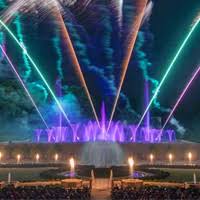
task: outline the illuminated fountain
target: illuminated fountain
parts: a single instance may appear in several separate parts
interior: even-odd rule
[[[102,167],[119,166],[123,165],[125,160],[124,161],[125,157],[124,154],[123,149],[120,145],[120,144],[112,142],[105,141],[103,142],[89,142],[83,145],[81,156],[80,163],[84,165],[93,165],[97,167]]]
[[[56,19],[60,24],[61,30],[64,40],[63,42],[68,50],[68,54],[71,58],[71,61],[75,69],[80,80],[81,84],[85,91],[95,117],[96,121],[80,122],[72,124],[68,117],[59,100],[59,97],[62,97],[61,85],[62,73],[59,73],[59,79],[57,81],[57,92],[55,95],[54,93],[45,77],[40,70],[40,66],[36,65],[33,58],[29,53],[23,40],[23,33],[20,26],[20,16],[18,11],[21,11],[20,7],[23,7],[23,1],[17,6],[11,6],[16,9],[7,9],[10,13],[5,12],[0,23],[2,27],[2,31],[4,31],[11,36],[12,40],[19,46],[23,53],[23,59],[27,69],[31,68],[28,64],[32,64],[32,66],[36,71],[47,90],[52,97],[60,111],[59,114],[59,124],[53,127],[49,127],[37,107],[34,101],[24,85],[28,77],[25,77],[24,84],[18,73],[6,54],[6,44],[4,40],[0,46],[3,53],[1,60],[3,57],[7,57],[8,62],[12,67],[28,96],[46,127],[46,130],[40,129],[35,130],[35,141],[39,142],[56,143],[71,142],[69,143],[88,142],[117,142],[122,143],[131,142],[148,143],[171,142],[175,141],[175,132],[172,130],[165,130],[165,128],[190,85],[199,72],[200,68],[196,72],[175,104],[161,130],[151,126],[150,121],[151,120],[150,113],[150,109],[153,103],[175,65],[177,60],[192,37],[194,32],[200,24],[200,17],[197,18],[171,62],[155,90],[151,99],[149,99],[149,88],[147,80],[145,83],[145,91],[146,95],[145,104],[145,109],[138,124],[129,124],[119,121],[113,121],[113,118],[121,91],[126,75],[132,53],[141,23],[142,23],[146,5],[148,1],[144,0],[145,1],[138,1],[138,7],[135,8],[135,18],[132,23],[130,29],[131,31],[127,46],[127,52],[124,53],[124,59],[122,62],[122,70],[119,87],[117,89],[117,93],[111,113],[111,117],[109,121],[106,118],[105,106],[102,104],[100,123],[96,114],[96,110],[93,103],[79,63],[67,28],[62,17],[58,4],[53,3],[48,5],[48,8],[54,8],[54,11]],[[13,13],[17,13],[15,22],[16,26],[16,37],[7,25],[7,23],[11,18]],[[62,64],[62,58],[58,55],[57,69],[60,69]],[[63,54],[60,53],[58,48],[59,40],[58,39],[56,45],[57,54]],[[66,119],[68,126],[64,125],[63,119]],[[26,7],[33,7],[31,3],[26,5]],[[7,16],[5,21],[4,16]]]
[[[135,143],[152,143],[169,142],[173,142],[176,140],[175,135],[175,130],[167,130],[163,131],[163,134],[160,134],[161,130],[159,129],[151,128],[146,126],[141,128],[136,131],[136,125],[123,123],[121,121],[111,122],[110,128],[107,132],[108,120],[106,119],[106,115],[105,106],[103,102],[101,110],[101,115],[100,128],[97,122],[93,121],[89,121],[86,123],[80,123],[72,124],[71,127],[63,126],[53,127],[45,130],[39,129],[35,129],[35,137],[36,142],[58,143],[62,143],[66,142],[70,143],[89,142],[102,142],[100,141],[109,142],[113,142],[126,143],[130,142]]]

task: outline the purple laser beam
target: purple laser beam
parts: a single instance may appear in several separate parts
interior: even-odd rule
[[[0,46],[0,50],[1,49],[8,62],[12,68],[18,79],[25,91],[30,100],[38,113],[43,122],[48,129],[48,126],[46,122],[38,108],[30,93],[29,92],[20,76],[17,71],[12,62],[3,48],[1,44]]]
[[[170,113],[163,126],[161,130],[162,131],[163,131],[170,119],[173,114],[179,105],[181,101],[185,95],[191,85],[197,76],[200,71],[200,65],[193,75],[185,87],[178,99]]]

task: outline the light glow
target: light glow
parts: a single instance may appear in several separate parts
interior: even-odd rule
[[[17,156],[17,163],[19,163],[21,159],[21,155],[19,153]]]
[[[173,157],[174,156],[170,153],[168,156],[170,164],[171,162],[172,164]]]
[[[149,159],[150,157],[150,162],[153,163],[154,159],[154,155],[152,154],[150,154]]]
[[[38,155],[37,153],[35,157],[37,162],[39,161],[40,157],[39,153]]]
[[[191,152],[189,152],[188,155],[188,159],[191,164],[192,158],[193,156]]]
[[[134,164],[135,164],[133,159],[134,158],[130,157],[128,159],[128,164],[130,168],[133,168]]]
[[[75,168],[75,162],[74,158],[70,158],[69,161],[71,171],[72,170],[76,169]]]
[[[54,158],[56,162],[57,161],[58,161],[59,156],[57,155],[59,154],[55,154]]]

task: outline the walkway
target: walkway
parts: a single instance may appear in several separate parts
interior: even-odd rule
[[[93,182],[92,195],[92,200],[110,200],[110,180],[108,179],[95,179],[94,184]]]

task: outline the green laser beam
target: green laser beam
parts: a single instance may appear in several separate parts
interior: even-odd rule
[[[71,124],[69,119],[62,106],[52,90],[49,85],[45,78],[41,72],[38,67],[33,60],[27,51],[24,47],[15,36],[13,33],[8,27],[1,19],[0,22],[0,23],[11,36],[16,42],[23,51],[23,52],[27,57],[39,75],[49,91],[51,95],[55,101],[60,110],[65,118],[71,127]]]
[[[24,81],[22,79],[16,69],[12,62],[7,54],[5,50],[4,50],[2,45],[0,45],[0,48],[5,57],[10,65],[17,78],[24,90],[26,94],[29,98],[36,110],[43,122],[47,129],[49,128],[44,118],[38,108],[38,107],[35,102],[30,93],[25,85]]]
[[[164,83],[166,79],[174,65],[179,56],[183,50],[185,46],[195,30],[196,30],[197,27],[200,22],[200,17],[196,22],[192,27],[192,28],[186,37],[179,49],[169,66],[163,77],[156,90],[155,91],[155,92],[149,103],[140,120],[136,128],[136,132],[137,131],[143,120],[151,106],[153,102],[157,97],[157,96],[159,93],[160,89]]]

